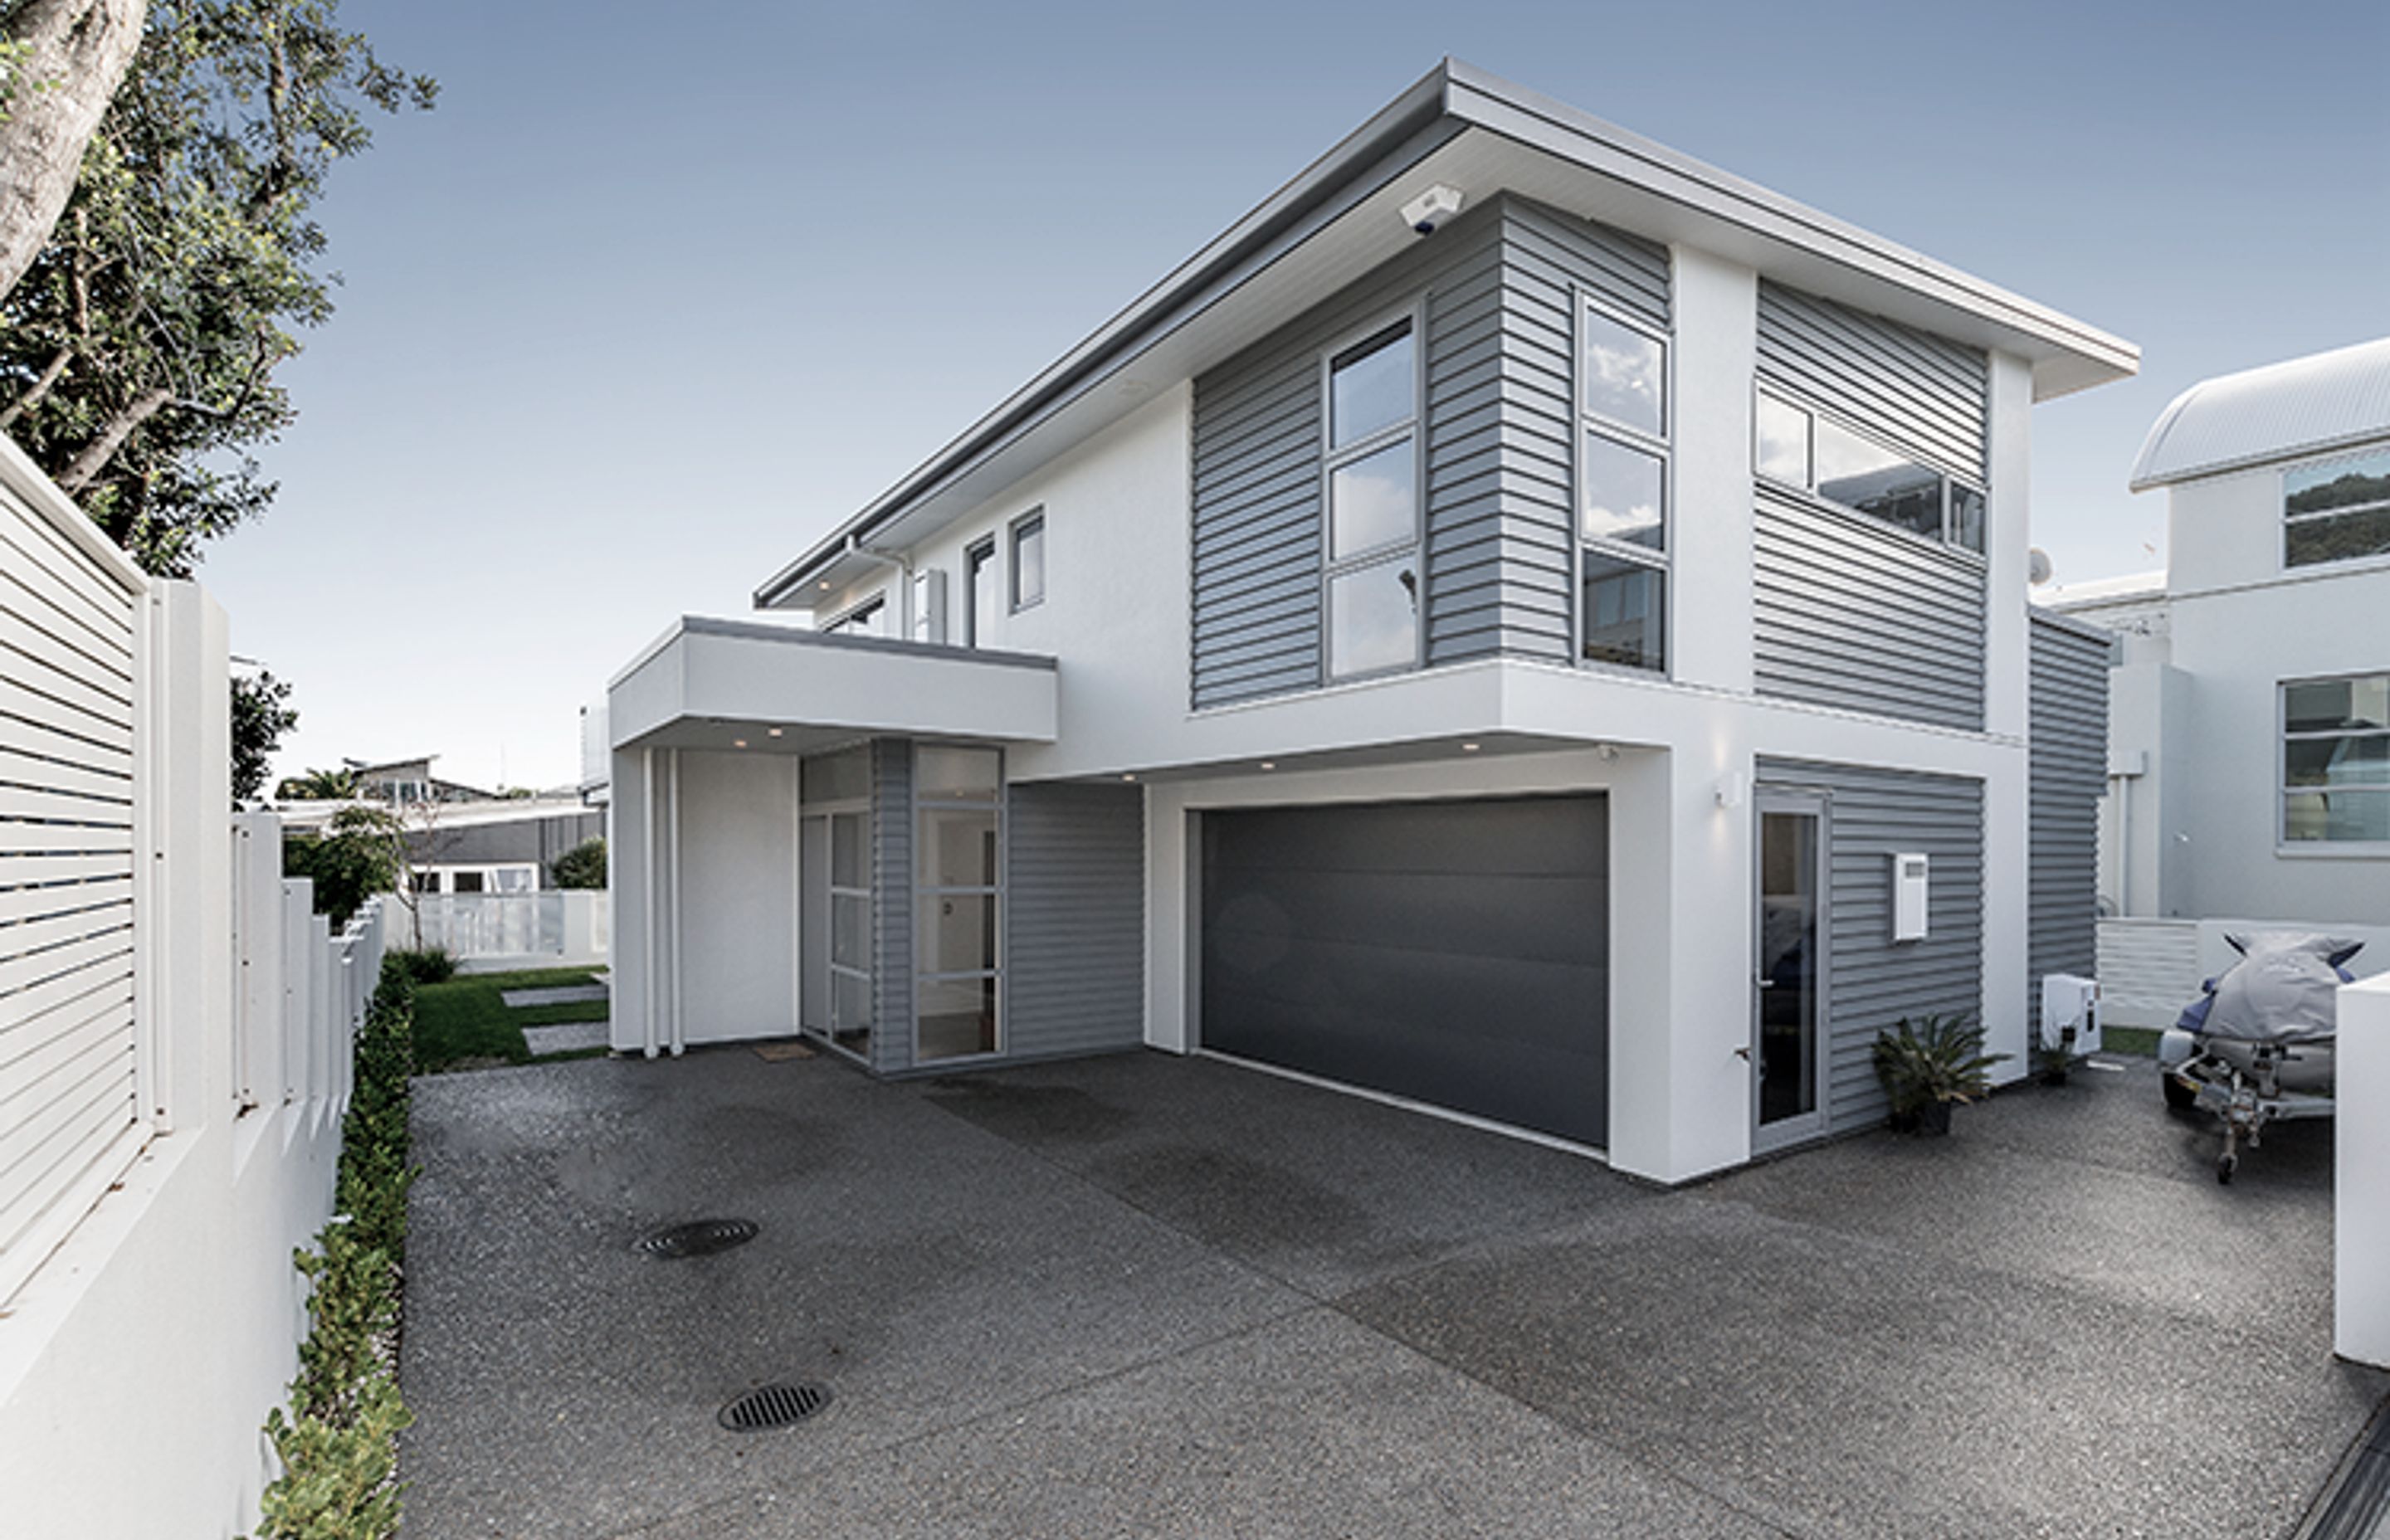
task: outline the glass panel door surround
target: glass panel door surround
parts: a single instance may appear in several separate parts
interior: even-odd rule
[[[1819,796],[1765,792],[1757,800],[1753,1059],[1755,1149],[1766,1149],[1822,1134],[1826,1009],[1825,804]]]

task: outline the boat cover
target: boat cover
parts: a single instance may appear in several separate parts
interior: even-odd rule
[[[2336,990],[2351,976],[2339,966],[2361,948],[2363,943],[2311,932],[2267,931],[2243,935],[2228,933],[2226,938],[2242,956],[2213,982],[2202,1021],[2183,1023],[2209,1036],[2251,1043],[2307,1043],[2330,1040],[2336,1030]]]

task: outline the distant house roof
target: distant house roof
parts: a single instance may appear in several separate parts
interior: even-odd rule
[[[2166,596],[2167,574],[2162,571],[2055,584],[2036,591],[2031,597],[2036,604],[2049,610],[2067,612],[2088,608],[2163,600]]]
[[[2390,437],[2390,337],[2201,381],[2181,394],[2161,414],[2142,447],[2129,483],[2135,492]]]

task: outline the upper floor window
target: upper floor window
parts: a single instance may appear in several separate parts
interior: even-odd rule
[[[2282,685],[2282,838],[2285,842],[2390,842],[2390,673],[2334,679],[2289,682]]]
[[[995,538],[990,536],[968,547],[964,556],[966,647],[984,648],[992,644],[996,632],[997,606]]]
[[[1985,549],[1985,495],[1981,489],[1869,438],[1826,416],[1763,391],[1758,394],[1754,421],[1754,468],[1761,477],[1795,487],[1920,534],[1980,554]]]
[[[1665,339],[1587,304],[1580,309],[1579,376],[1580,443],[1578,469],[1579,653],[1587,661],[1655,671],[1666,669],[1668,428]]]
[[[1415,318],[1405,317],[1330,354],[1326,364],[1325,552],[1326,668],[1330,678],[1343,678],[1416,666],[1419,660],[1419,366]]]
[[[1018,611],[1041,604],[1046,593],[1045,520],[1042,512],[1034,512],[1017,520],[1011,528],[1011,610]]]
[[[822,633],[861,635],[883,635],[886,618],[885,595],[879,595],[851,608],[819,627]]]
[[[2283,472],[2284,566],[2294,567],[2390,554],[2390,451],[2378,451],[2357,459],[2342,459]]]

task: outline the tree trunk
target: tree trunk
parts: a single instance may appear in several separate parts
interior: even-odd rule
[[[146,0],[25,0],[7,23],[8,41],[29,45],[14,74],[5,122],[0,122],[0,298],[12,289],[44,248],[76,183],[84,148],[127,71],[141,37]]]

